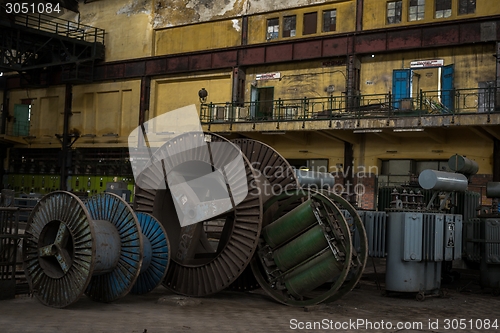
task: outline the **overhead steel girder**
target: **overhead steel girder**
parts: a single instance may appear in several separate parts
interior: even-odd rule
[[[0,19],[0,34],[1,38],[0,47],[0,71],[14,71],[21,72],[48,67],[72,64],[96,60],[104,58],[104,47],[102,43],[96,42],[90,42],[80,39],[63,36],[59,34],[47,32],[14,24],[4,19]]]

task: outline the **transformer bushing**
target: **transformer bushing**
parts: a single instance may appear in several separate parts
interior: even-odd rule
[[[279,201],[281,203],[271,212],[273,222],[263,228],[257,251],[251,263],[252,269],[259,283],[266,292],[277,301],[287,305],[306,306],[315,304],[334,299],[350,272],[353,250],[350,231],[346,221],[339,209],[326,194],[307,189],[301,189],[290,193],[285,193],[270,200],[266,205],[266,211]],[[327,283],[331,284],[324,290],[320,287]]]
[[[85,204],[77,197],[69,192],[57,191],[43,197],[34,208],[27,222],[26,231],[27,237],[23,245],[23,262],[27,279],[33,294],[45,305],[61,308],[76,302],[83,293],[95,301],[110,302],[125,296],[133,287],[142,269],[145,238],[141,232],[141,228],[135,214],[127,203],[117,195],[106,193],[91,198]],[[153,247],[151,247],[150,261],[153,261]],[[146,239],[151,244],[152,240]]]

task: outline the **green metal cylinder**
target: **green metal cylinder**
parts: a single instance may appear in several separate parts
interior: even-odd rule
[[[306,293],[333,279],[335,276],[339,275],[342,269],[342,264],[336,260],[331,251],[328,250],[298,268],[285,278],[285,285],[289,293],[295,297],[302,297]]]
[[[272,248],[274,248],[288,241],[303,231],[317,221],[311,207],[311,200],[308,200],[303,203],[294,209],[267,226],[262,231],[262,235],[267,244]]]
[[[273,254],[273,258],[276,264],[281,271],[284,272],[306,260],[319,252],[328,246],[324,233],[320,225],[317,225],[278,249]]]

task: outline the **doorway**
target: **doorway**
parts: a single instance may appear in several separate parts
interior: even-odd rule
[[[252,86],[251,93],[251,117],[254,119],[263,120],[272,119],[273,113],[274,87],[265,87],[259,88]]]

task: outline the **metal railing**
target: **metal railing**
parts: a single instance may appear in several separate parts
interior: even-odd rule
[[[447,115],[500,112],[500,88],[490,87],[492,88],[478,88],[430,91],[419,91],[417,96],[409,98],[399,98],[389,93],[384,94],[331,96],[318,98],[282,99],[241,103],[205,103],[201,105],[200,119],[203,124],[220,123],[282,121],[327,120],[332,120],[354,118],[389,118],[411,116],[438,115]]]
[[[76,22],[66,20],[43,14],[35,14],[31,15],[15,15],[15,23],[30,28],[56,34],[92,43],[100,43],[104,44],[104,40],[105,30]]]

